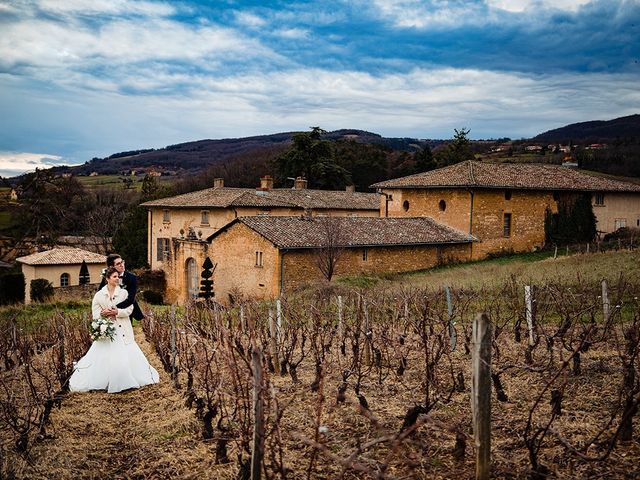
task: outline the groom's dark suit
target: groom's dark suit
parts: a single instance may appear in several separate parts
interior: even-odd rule
[[[140,320],[144,318],[144,315],[135,299],[137,291],[137,276],[129,271],[124,271],[121,277],[121,285],[128,293],[127,299],[116,305],[116,307],[121,309],[126,308],[133,304],[134,307],[131,316],[132,319]],[[100,290],[106,283],[106,279],[103,278],[99,287]]]

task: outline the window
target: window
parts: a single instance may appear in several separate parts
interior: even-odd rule
[[[368,261],[368,249],[366,248],[363,249],[362,260],[364,261]]]
[[[258,267],[263,267],[263,252],[260,251],[256,251],[255,254],[255,266]]]
[[[511,213],[505,213],[504,216],[503,229],[503,233],[504,237],[510,237],[511,235]]]
[[[70,282],[70,275],[67,273],[63,273],[60,277],[60,285],[61,287],[65,287],[69,286]]]
[[[446,201],[442,199],[439,203],[439,210],[443,212],[446,210]]]
[[[597,206],[604,206],[604,194],[602,193],[596,193],[595,195],[594,204]]]
[[[512,194],[511,190],[506,190],[504,194],[505,196],[505,200],[511,200],[512,196]]]
[[[157,238],[157,258],[156,256],[157,261],[164,261],[168,260],[170,252],[169,242],[169,238]]]
[[[170,222],[170,212],[168,209],[164,209],[163,212],[163,222],[167,223]]]
[[[201,212],[201,224],[205,225],[209,225],[209,212],[208,210],[204,210],[202,211]]]
[[[406,199],[403,203],[403,207],[404,211],[408,211],[410,206],[408,199],[407,201]]]
[[[615,230],[626,227],[626,219],[615,219]]]

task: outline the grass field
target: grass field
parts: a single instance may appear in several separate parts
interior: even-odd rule
[[[75,177],[84,187],[89,189],[100,188],[126,188],[126,184],[123,179],[128,179],[133,180],[129,188],[136,190],[141,190],[144,175],[131,177],[132,176],[112,175],[99,175],[97,176],[79,176]],[[176,177],[156,177],[156,180],[160,183],[169,183],[175,180]]]
[[[551,281],[571,284],[578,281],[600,281],[605,278],[612,282],[621,275],[631,278],[640,276],[640,251],[612,251],[600,253],[566,255],[566,250],[559,250],[557,258],[553,259],[553,252],[546,251],[508,256],[470,263],[443,266],[420,272],[379,277],[349,277],[338,279],[341,284],[362,287],[419,287],[430,286],[435,288],[445,286],[456,288],[498,288],[508,281],[516,281],[527,284],[546,283]]]

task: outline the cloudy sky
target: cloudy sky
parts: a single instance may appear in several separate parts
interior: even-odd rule
[[[0,0],[0,175],[10,176],[41,166],[78,163],[124,150],[161,147],[186,141],[266,134],[320,126],[327,130],[357,127],[384,135],[426,138],[451,138],[454,128],[469,127],[472,138],[527,137],[570,123],[640,113],[640,0],[418,0],[228,1],[36,0]]]

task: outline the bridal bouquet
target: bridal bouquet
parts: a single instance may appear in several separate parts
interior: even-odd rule
[[[108,339],[112,341],[114,339],[116,332],[115,326],[113,322],[107,318],[101,317],[92,321],[90,327],[90,335],[93,340],[101,340]]]

